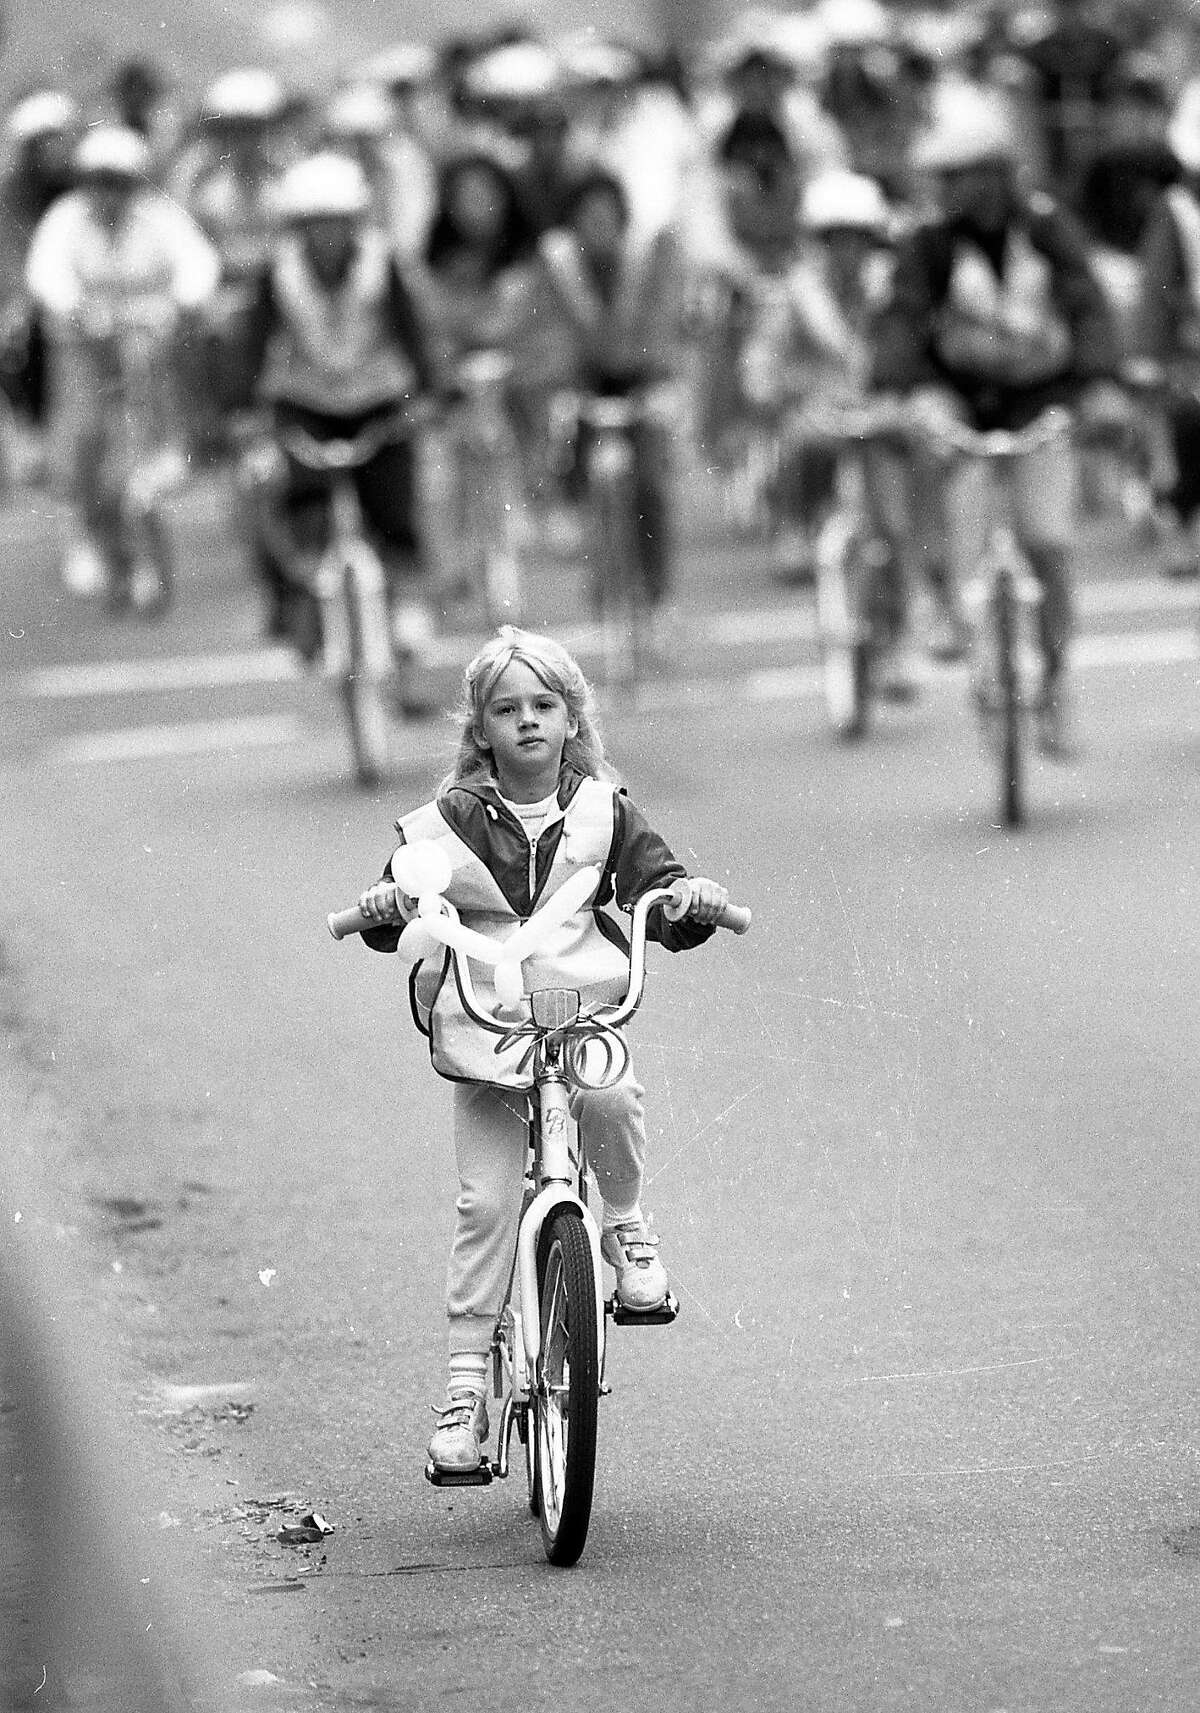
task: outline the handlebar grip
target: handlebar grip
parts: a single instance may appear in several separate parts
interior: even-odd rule
[[[718,921],[718,926],[737,935],[744,935],[750,928],[752,921],[752,912],[749,908],[731,903],[726,905]]]
[[[327,918],[328,929],[335,940],[340,940],[380,924],[366,916],[355,906],[344,910],[330,913]]]
[[[739,935],[745,934],[751,926],[752,914],[751,909],[731,903],[725,905],[715,925]],[[678,921],[686,914],[690,901],[690,888],[688,880],[681,880],[673,886],[674,897],[663,906],[664,914],[670,921]]]

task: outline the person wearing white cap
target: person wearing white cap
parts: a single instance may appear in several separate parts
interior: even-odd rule
[[[327,149],[295,163],[281,180],[276,207],[283,230],[272,259],[257,281],[248,353],[250,384],[281,427],[293,423],[315,438],[348,440],[434,389],[437,377],[424,320],[394,251],[372,219],[371,189],[357,160]],[[397,647],[409,647],[410,634],[428,627],[413,616],[421,601],[422,547],[418,519],[416,449],[411,437],[388,442],[354,476],[367,524],[379,542],[389,579]],[[299,552],[318,544],[325,534],[329,484],[290,460],[282,498],[283,517]],[[268,633],[291,636],[303,600],[286,565],[258,542],[257,566],[268,601]]]
[[[178,161],[169,186],[214,244],[221,262],[221,280],[209,330],[187,382],[194,432],[200,452],[216,456],[223,450],[229,414],[247,408],[251,402],[246,391],[246,325],[253,282],[271,254],[277,231],[273,201],[279,178],[275,141],[286,112],[287,92],[275,72],[248,65],[225,72],[206,88],[199,107],[197,141]]]
[[[1171,446],[1161,503],[1164,530],[1163,561],[1167,575],[1182,578],[1200,577],[1200,81],[1199,77],[1184,86],[1172,116],[1166,139],[1179,167],[1179,181],[1164,191],[1151,213],[1138,252],[1141,287],[1133,335],[1138,356],[1163,383],[1160,408]]]
[[[79,509],[79,531],[65,554],[64,579],[80,593],[99,585],[104,572],[95,530],[100,526],[95,478],[111,423],[106,420],[106,391],[96,364],[94,337],[132,330],[159,342],[164,359],[152,369],[157,393],[152,406],[156,419],[178,432],[178,414],[171,397],[175,353],[182,336],[189,335],[216,288],[219,271],[217,255],[192,218],[152,183],[150,147],[138,133],[118,125],[98,125],[87,131],[75,154],[78,187],[55,203],[35,230],[26,267],[26,289],[45,317],[51,346],[51,397],[57,434],[59,471]]]
[[[326,106],[322,128],[325,143],[334,150],[353,156],[360,164],[370,184],[376,221],[389,235],[399,255],[408,262],[416,256],[428,232],[436,199],[436,172],[426,148],[401,125],[396,100],[382,83],[363,82],[345,85],[334,92]]]
[[[928,129],[914,145],[914,163],[934,184],[940,208],[899,246],[892,296],[878,329],[875,383],[910,396],[935,419],[951,415],[977,428],[1022,429],[1052,405],[1068,406],[1081,421],[1110,419],[1126,409],[1115,380],[1120,355],[1111,310],[1091,266],[1088,241],[1072,216],[1043,194],[1025,192],[1015,170],[1016,138],[992,92],[964,82],[944,89]],[[1074,450],[1060,439],[1019,461],[1014,477],[1015,525],[1042,591],[1038,614],[1043,673],[1039,729],[1043,750],[1060,756],[1068,750],[1065,694],[1072,605],[1070,551],[1076,534]],[[947,601],[981,556],[988,512],[980,487],[988,473],[968,462],[952,473],[947,491],[949,556]]]

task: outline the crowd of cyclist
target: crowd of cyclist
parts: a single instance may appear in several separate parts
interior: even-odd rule
[[[0,373],[13,421],[36,429],[41,463],[72,506],[63,577],[79,593],[104,580],[104,516],[91,477],[112,410],[96,345],[124,317],[158,340],[152,439],[165,470],[230,456],[267,480],[299,549],[322,529],[323,484],[279,451],[276,430],[294,423],[316,437],[348,436],[418,400],[432,424],[452,424],[462,363],[481,348],[506,355],[504,402],[520,457],[514,508],[528,535],[555,544],[575,537],[589,447],[558,406],[572,394],[633,395],[642,404],[634,437],[639,550],[654,609],[668,626],[677,554],[675,484],[680,452],[723,481],[732,513],[768,510],[779,573],[809,576],[815,527],[834,487],[837,412],[869,400],[903,401],[906,431],[871,445],[870,503],[893,559],[893,627],[885,680],[899,696],[912,688],[911,592],[928,587],[936,620],[929,646],[948,657],[966,646],[959,583],[977,545],[980,512],[967,471],[938,454],[939,426],[1024,428],[1052,404],[1070,408],[1078,433],[1032,452],[1016,474],[1019,531],[1040,584],[1045,747],[1063,749],[1080,444],[1116,448],[1122,495],[1158,528],[1166,568],[1194,574],[1200,549],[1200,83],[1186,11],[1171,29],[1121,0],[1057,0],[1035,11],[818,0],[801,11],[750,11],[685,63],[587,33],[550,43],[515,33],[432,48],[407,43],[352,71],[327,95],[289,88],[268,68],[231,69],[181,113],[182,96],[145,64],[120,66],[99,100],[52,87],[25,93],[6,114]],[[429,522],[417,439],[400,436],[381,446],[356,477],[363,511],[381,545],[402,618],[427,571]],[[262,538],[251,544],[272,634],[289,635],[298,595],[285,557]]]

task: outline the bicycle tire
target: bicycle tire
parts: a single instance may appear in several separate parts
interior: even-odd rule
[[[346,607],[349,654],[348,668],[341,684],[342,698],[347,718],[352,754],[357,780],[364,788],[380,784],[386,768],[388,745],[388,715],[383,686],[369,668],[364,633],[364,614],[352,573],[348,567],[343,591]]]
[[[595,1277],[590,1242],[579,1215],[562,1210],[551,1217],[540,1235],[538,1254],[539,1308],[542,1339],[535,1416],[537,1430],[536,1475],[543,1545],[548,1562],[563,1567],[574,1564],[582,1553],[589,1527],[594,1489],[600,1380]]]
[[[1003,569],[997,576],[992,603],[992,616],[995,632],[1001,738],[998,748],[1001,769],[1000,804],[1003,824],[1011,829],[1021,825],[1025,819],[1021,718],[1021,696],[1017,656],[1018,638],[1016,618],[1016,597],[1011,574]]]
[[[640,684],[645,614],[639,611],[638,593],[641,580],[633,534],[633,500],[628,477],[605,476],[594,496],[595,537],[592,547],[592,602],[601,630],[601,680],[606,689],[634,689]]]
[[[870,630],[865,618],[865,606],[870,594],[870,577],[862,538],[850,530],[831,531],[818,554],[818,621],[821,634],[821,673],[824,698],[832,729],[839,738],[852,742],[866,734],[869,718],[873,653]]]

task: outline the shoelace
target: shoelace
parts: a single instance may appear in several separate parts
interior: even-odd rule
[[[658,1234],[652,1231],[639,1231],[634,1228],[613,1227],[609,1229],[629,1265],[640,1265],[654,1260],[660,1240]]]
[[[470,1427],[476,1407],[483,1404],[483,1400],[472,1395],[468,1395],[460,1399],[452,1400],[447,1404],[434,1404],[429,1406],[438,1419],[437,1427],[452,1426]]]

